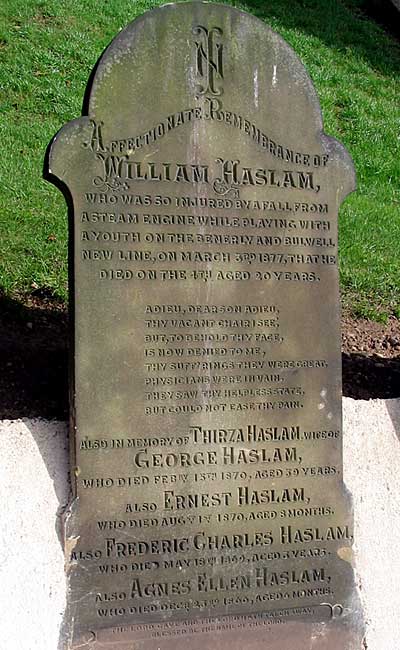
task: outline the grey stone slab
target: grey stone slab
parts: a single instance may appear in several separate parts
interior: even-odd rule
[[[72,429],[75,497],[66,516],[66,553],[69,588],[65,633],[68,648],[198,648],[226,647],[305,649],[317,638],[319,648],[360,648],[363,624],[352,568],[352,505],[342,477],[341,395],[337,241],[337,217],[340,204],[356,183],[350,156],[336,140],[324,135],[318,99],[308,74],[292,49],[263,23],[231,7],[197,2],[163,6],[137,19],[115,38],[97,65],[89,91],[88,115],[69,123],[54,137],[49,154],[49,175],[68,190],[72,233],[74,338]]]

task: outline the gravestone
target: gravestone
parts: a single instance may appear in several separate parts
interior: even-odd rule
[[[346,150],[323,132],[318,98],[305,69],[291,48],[261,21],[228,6],[195,2],[164,6],[139,17],[116,37],[99,61],[89,87],[87,114],[63,127],[51,143],[48,156],[48,177],[62,188],[70,205],[71,252],[74,332],[71,425],[74,496],[65,518],[65,547],[68,581],[68,606],[63,634],[67,648],[137,650],[218,648],[288,650],[361,648],[361,616],[352,567],[352,508],[342,477],[340,315],[338,291],[337,222],[339,204],[355,186],[354,169]]]

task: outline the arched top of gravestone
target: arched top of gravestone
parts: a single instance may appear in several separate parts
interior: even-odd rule
[[[295,133],[296,140],[301,128],[323,129],[319,101],[310,77],[296,53],[281,37],[255,16],[230,6],[198,1],[160,6],[135,19],[114,38],[99,60],[89,92],[88,113],[99,120],[108,117],[114,94],[118,93],[118,113],[135,108],[141,113],[140,108],[144,105],[156,109],[157,99],[162,99],[166,109],[169,104],[174,111],[177,97],[181,97],[184,105],[191,101],[198,88],[196,81],[196,42],[202,50],[220,45],[223,80],[217,81],[218,71],[214,69],[215,82],[208,87],[209,95],[222,97],[234,107],[237,101],[242,108],[243,97],[252,101],[248,108],[252,113],[275,113],[284,106],[290,107],[290,112],[303,116],[302,125],[298,124]],[[204,52],[203,67],[216,67],[218,55],[213,58],[213,52]]]
[[[56,135],[50,155],[49,172],[69,184],[66,171],[86,162],[66,162],[65,144],[69,146],[77,139],[97,153],[107,152],[111,154],[143,158],[157,151],[162,140],[188,159],[200,159],[202,151],[207,156],[213,143],[219,140],[246,148],[258,148],[268,165],[274,159],[306,168],[329,170],[338,205],[355,186],[355,176],[351,159],[344,147],[336,140],[324,134],[320,106],[316,92],[308,73],[293,49],[264,23],[255,17],[230,6],[197,1],[165,5],[147,12],[124,28],[104,52],[94,70],[86,93],[88,117],[70,123]],[[267,139],[267,145],[260,148],[255,136],[257,132]],[[180,122],[176,118],[172,129],[170,120],[180,112],[183,116]],[[61,163],[58,159],[62,142]]]

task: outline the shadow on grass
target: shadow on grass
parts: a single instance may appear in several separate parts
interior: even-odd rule
[[[34,295],[27,300],[27,305],[5,297],[0,293],[0,418],[16,419],[22,417],[43,417],[49,419],[68,419],[68,318],[66,310],[61,304],[50,303],[43,295],[39,297]]]
[[[379,16],[379,22],[384,25],[384,29],[394,35],[393,22],[394,13],[397,25],[400,20],[400,12],[396,11],[389,0],[384,0],[379,3],[379,13],[373,0],[293,0],[289,3],[285,0],[243,0],[242,7],[265,22],[271,20],[271,26],[279,31],[279,26],[306,33],[317,38],[333,50],[344,55],[350,49],[357,53],[357,56],[368,62],[371,67],[387,77],[397,75],[400,69],[400,44],[390,37],[382,37],[382,27],[378,25],[375,19]]]
[[[68,420],[68,315],[64,305],[52,302],[42,294],[29,297],[26,305],[5,297],[0,294],[0,419],[15,419],[23,417],[38,417],[64,420]],[[343,358],[343,395],[356,399],[387,399],[400,397],[400,356],[389,359],[357,353],[344,353]]]

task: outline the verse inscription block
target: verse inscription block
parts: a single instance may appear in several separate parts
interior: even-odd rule
[[[351,503],[342,480],[340,316],[338,295],[337,222],[339,204],[355,185],[352,162],[341,144],[323,133],[318,98],[304,67],[287,44],[260,21],[231,7],[198,2],[164,6],[142,16],[118,35],[100,59],[90,86],[88,115],[67,124],[50,143],[48,177],[62,183],[71,205],[74,310],[73,419],[74,495],[65,524],[69,598],[65,627],[66,647],[135,649],[239,647],[302,650],[319,634],[319,648],[360,648],[360,613],[354,583],[351,546],[353,541]]]

